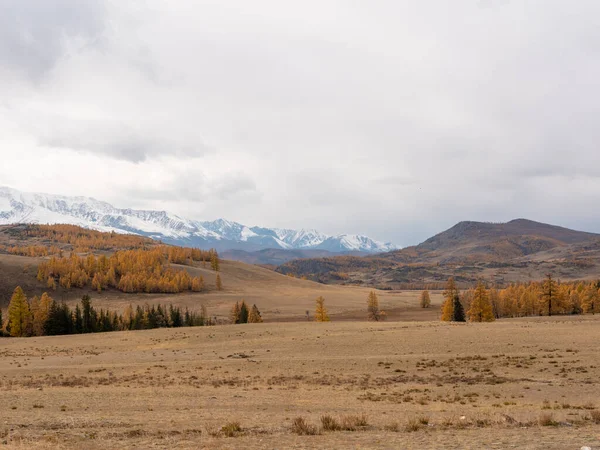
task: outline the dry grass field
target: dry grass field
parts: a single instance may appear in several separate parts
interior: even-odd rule
[[[174,265],[174,267],[189,271],[194,276],[203,276],[208,292],[196,293],[191,292],[176,294],[127,294],[114,290],[99,293],[90,289],[72,289],[68,291],[61,289],[50,293],[54,299],[73,305],[78,302],[83,294],[90,294],[95,307],[121,311],[128,305],[163,303],[199,311],[202,304],[206,305],[210,315],[226,320],[233,304],[243,299],[251,305],[256,303],[265,321],[278,321],[301,320],[306,318],[306,311],[314,314],[315,300],[319,295],[325,297],[327,309],[334,320],[362,320],[366,318],[366,300],[371,289],[348,286],[327,285],[283,275],[261,267],[233,261],[221,261],[220,275],[224,286],[223,292],[215,290],[216,273],[198,262],[195,267]],[[47,289],[36,280],[37,266],[42,259],[2,254],[0,258],[0,286],[6,287],[3,297],[5,308],[15,286],[20,285],[30,297],[40,294]],[[442,293],[432,292],[432,308],[424,310],[418,306],[419,291],[378,291],[381,307],[389,313],[390,320],[434,320],[438,319]]]
[[[578,449],[584,445],[600,448],[600,317],[590,316],[503,320],[487,324],[451,324],[436,322],[390,322],[272,323],[1,340],[0,354],[0,442],[6,448],[225,448],[229,449],[286,448],[457,448]]]

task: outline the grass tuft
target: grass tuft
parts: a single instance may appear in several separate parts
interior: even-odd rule
[[[545,414],[541,414],[538,420],[539,425],[542,426],[557,426],[558,422],[554,420],[554,418],[553,414],[549,413],[543,413]]]
[[[317,427],[306,422],[306,420],[302,417],[296,417],[292,423],[292,432],[299,435],[316,435],[320,433]]]
[[[321,417],[321,421],[322,429],[325,431],[336,431],[341,430],[341,426],[337,420],[333,417],[330,415],[324,415],[322,416]]]

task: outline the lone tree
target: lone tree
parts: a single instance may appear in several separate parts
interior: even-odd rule
[[[384,311],[380,311],[378,299],[377,294],[373,291],[371,291],[368,296],[367,303],[368,320],[377,321],[384,320],[386,315]]]
[[[223,287],[220,275],[218,273],[216,276],[216,289],[219,291],[223,290]]]
[[[429,308],[431,304],[431,301],[429,292],[426,288],[422,293],[421,295],[420,302],[420,306],[423,308]]]
[[[460,295],[456,294],[453,300],[453,312],[452,321],[457,322],[466,322],[465,314],[464,309],[460,300]]]
[[[14,337],[21,337],[29,335],[29,330],[31,326],[31,316],[28,302],[24,292],[20,286],[15,288],[15,289],[11,298],[8,309],[8,318],[10,326],[10,334]]]
[[[220,266],[218,254],[216,251],[217,250],[212,250],[211,255],[211,269],[215,271],[215,272],[219,272],[220,268]]]
[[[453,278],[451,276],[447,282],[445,291],[443,293],[445,300],[442,306],[442,312],[441,321],[453,321],[454,313],[454,305],[455,297],[459,296],[459,291]]]
[[[557,296],[558,292],[556,281],[553,279],[551,274],[549,273],[546,278],[542,286],[542,306],[547,308],[548,316],[552,316],[552,303],[553,299]]]
[[[253,304],[248,317],[248,323],[262,323],[263,321],[260,312],[255,304]]]
[[[495,320],[493,310],[487,290],[482,282],[479,281],[474,293],[470,308],[467,313],[471,322],[490,322]]]
[[[324,305],[324,303],[325,299],[321,296],[319,296],[316,300],[315,321],[320,322],[327,322],[331,321],[328,315],[327,310]]]

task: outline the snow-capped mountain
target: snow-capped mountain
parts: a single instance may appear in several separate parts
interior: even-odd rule
[[[347,235],[329,236],[314,230],[298,230],[259,227],[249,227],[239,223],[221,219],[213,221],[195,221],[162,211],[151,211],[115,208],[108,203],[87,197],[73,197],[23,192],[6,187],[0,187],[0,224],[25,223],[54,224],[59,223],[72,224],[96,230],[138,234],[161,240],[166,243],[207,248],[212,247],[222,250],[233,249],[251,251],[270,248],[283,249],[305,249],[326,250],[332,252],[366,252],[373,253],[390,251],[397,248],[393,244],[379,242],[362,235]]]

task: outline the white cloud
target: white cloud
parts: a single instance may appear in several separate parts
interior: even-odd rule
[[[402,244],[414,243],[460,220],[506,220],[522,216],[585,229],[600,218],[592,205],[600,194],[600,152],[595,148],[600,137],[595,121],[600,101],[596,87],[600,72],[600,33],[594,19],[600,15],[600,3],[590,0],[568,3],[556,0],[523,2],[495,0],[351,3],[339,0],[293,3],[271,0],[99,2],[61,1],[52,14],[44,12],[39,1],[4,2],[0,24],[0,83],[6,87],[0,100],[0,183],[23,189],[94,196],[124,206],[167,209],[195,218],[225,217],[250,224],[295,227],[316,227],[331,233],[358,232]]]

